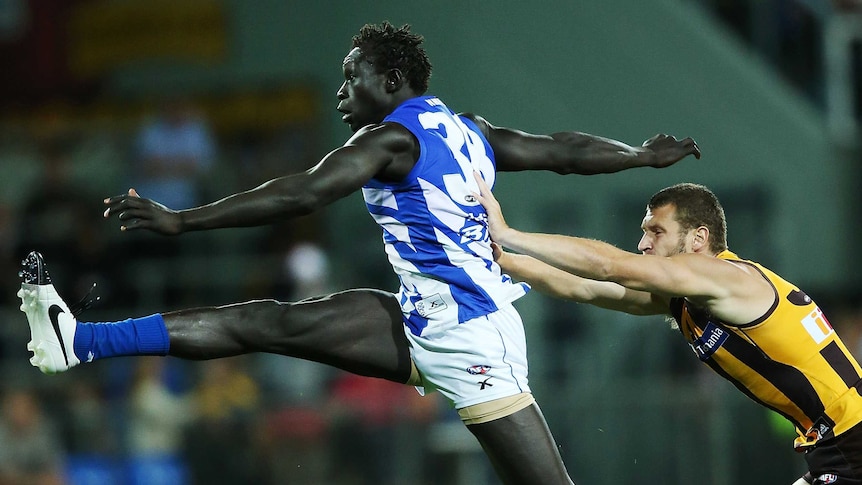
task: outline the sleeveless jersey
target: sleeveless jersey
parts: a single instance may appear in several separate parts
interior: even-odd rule
[[[715,318],[683,298],[671,299],[671,312],[685,338],[700,359],[755,401],[781,414],[794,424],[798,434],[794,444],[799,451],[847,431],[862,420],[862,368],[847,349],[817,305],[808,296],[793,285],[757,263],[740,259],[731,251],[724,251],[716,257],[755,267],[774,288],[775,300],[771,308],[759,319],[744,325],[729,324]]]
[[[368,211],[382,229],[386,254],[400,281],[399,297],[406,324],[414,335],[419,336],[444,329],[447,323],[460,323],[494,312],[501,306],[523,296],[529,289],[528,285],[514,282],[494,263],[487,226],[487,213],[472,194],[480,192],[472,172],[479,171],[490,188],[495,181],[495,159],[490,145],[474,123],[453,113],[436,97],[424,96],[406,100],[382,121],[401,124],[415,136],[420,146],[420,156],[410,173],[399,183],[386,183],[373,178],[363,188],[363,195]]]

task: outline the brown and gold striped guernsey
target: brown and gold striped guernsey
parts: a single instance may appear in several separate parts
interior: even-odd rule
[[[684,336],[700,359],[755,401],[783,415],[795,425],[798,435],[793,445],[800,450],[845,432],[862,420],[862,368],[847,349],[817,305],[803,292],[779,276],[757,263],[740,259],[731,251],[723,251],[716,257],[756,268],[775,289],[775,302],[763,316],[752,322],[741,325],[729,324],[715,318],[683,298],[671,299],[671,312]]]

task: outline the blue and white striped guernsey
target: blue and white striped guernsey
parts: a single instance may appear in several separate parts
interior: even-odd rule
[[[386,253],[401,284],[399,295],[406,324],[414,335],[420,336],[437,331],[446,324],[459,323],[494,312],[501,306],[523,296],[530,288],[524,283],[514,283],[493,260],[485,210],[472,194],[479,191],[472,172],[479,171],[489,186],[493,186],[495,178],[495,159],[489,144],[474,123],[453,113],[437,97],[425,96],[406,100],[383,121],[401,124],[413,133],[419,141],[421,153],[415,167],[401,183],[384,183],[372,178],[363,188],[363,195],[369,212],[382,229]]]

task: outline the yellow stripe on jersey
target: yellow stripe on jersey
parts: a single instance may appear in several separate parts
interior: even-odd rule
[[[766,314],[754,321],[743,325],[736,325],[721,321],[681,297],[671,300],[671,311],[682,333],[700,359],[755,401],[783,415],[796,426],[798,435],[794,444],[798,449],[811,446],[822,440],[839,435],[862,421],[862,368],[847,349],[817,305],[803,292],[779,276],[757,263],[740,259],[729,250],[716,255],[722,259],[751,266],[757,269],[775,290],[775,302]]]

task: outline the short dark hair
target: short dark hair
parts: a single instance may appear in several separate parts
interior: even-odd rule
[[[379,73],[389,69],[399,69],[405,77],[410,87],[419,94],[423,94],[427,91],[432,68],[426,52],[422,46],[424,39],[421,35],[410,33],[410,25],[406,24],[397,29],[387,21],[385,21],[378,25],[367,24],[362,27],[357,35],[352,38],[352,46],[360,48],[368,61],[374,65]]]
[[[663,189],[652,196],[647,207],[651,210],[671,204],[676,207],[675,218],[683,230],[687,231],[702,226],[708,227],[710,234],[710,251],[717,253],[727,249],[727,231],[725,214],[723,208],[714,193],[702,185],[691,183],[681,183]]]

